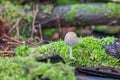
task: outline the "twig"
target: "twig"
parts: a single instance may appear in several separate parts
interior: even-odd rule
[[[9,31],[9,35],[16,27],[18,27],[19,24],[22,19],[26,14],[27,13],[23,12],[17,21]]]
[[[33,14],[32,27],[31,40],[35,31],[36,33],[35,25],[35,21],[38,11],[38,4],[36,4],[36,9],[34,13]]]
[[[15,40],[6,35],[3,34],[3,38],[4,37],[15,42],[22,44],[23,44],[25,43],[18,41],[20,40]]]
[[[4,49],[2,45],[1,47],[3,50],[4,51],[0,50],[0,54],[9,53],[14,53],[14,51],[9,51],[7,50],[11,47],[8,46],[5,48]]]
[[[16,29],[16,39],[19,40],[19,29],[17,24]]]
[[[43,40],[42,31],[41,24],[39,24],[39,31],[41,42],[45,41]]]
[[[57,20],[59,31],[60,32],[61,32],[61,28],[60,17],[61,16],[57,15]]]
[[[22,44],[13,42],[7,42],[8,44],[13,45],[19,45],[20,46]]]
[[[0,51],[0,54],[7,53],[16,53],[13,51]]]

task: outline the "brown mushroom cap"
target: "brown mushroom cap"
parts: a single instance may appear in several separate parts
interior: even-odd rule
[[[72,32],[68,32],[65,36],[64,41],[66,45],[71,46],[76,45],[78,42],[78,38],[76,34],[77,33]]]

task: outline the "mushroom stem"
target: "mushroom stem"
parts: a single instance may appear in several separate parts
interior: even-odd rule
[[[74,60],[74,57],[72,55],[72,46],[70,46],[70,59],[73,60]]]

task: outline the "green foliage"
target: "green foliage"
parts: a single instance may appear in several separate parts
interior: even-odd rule
[[[0,58],[0,63],[1,61],[0,65],[0,69],[1,73],[0,76],[0,80],[28,80],[27,77],[27,72],[28,74],[27,68],[28,66],[28,68],[33,66],[36,65],[36,63],[32,60],[29,58],[15,57],[13,58]],[[34,65],[33,64],[34,62]]]
[[[0,4],[4,4],[6,1],[7,0],[0,0]]]
[[[11,4],[17,5],[22,4],[20,3],[25,2],[25,0],[0,0],[0,4],[13,3]]]
[[[103,45],[107,45],[113,42],[116,38],[112,37],[108,37],[101,39],[101,42]]]
[[[54,28],[49,28],[51,29],[47,29],[43,30],[45,36],[46,35],[49,37],[51,37],[54,33],[58,31],[58,30]]]
[[[101,32],[110,34],[114,34],[119,32],[120,30],[119,28],[115,28],[113,25],[112,27],[105,25],[99,25],[95,27],[95,30]]]
[[[113,41],[114,39],[113,37],[103,38],[104,39],[99,39],[92,37],[86,37],[84,38],[80,38],[79,41],[78,45],[74,46],[73,49],[73,55],[75,58],[74,62],[73,63],[73,64],[79,66],[81,65],[84,66],[82,65],[87,66],[108,66],[120,68],[120,66],[119,59],[117,59],[111,56],[107,55],[104,49],[103,50],[103,45],[106,44],[107,44]],[[60,54],[65,60],[68,63],[70,63],[69,54],[69,47],[63,44],[65,43],[63,41],[59,41],[57,42],[56,42],[40,47],[40,49],[39,53],[43,54],[47,52],[47,53],[51,54],[50,53],[52,54],[53,53],[48,50],[55,49],[56,51],[56,53]]]
[[[97,26],[96,25],[95,30],[99,31],[103,31],[109,28],[106,27],[108,26]]]
[[[50,15],[51,15],[53,7],[53,5],[48,4],[46,5],[41,5],[39,6],[43,13]]]
[[[66,19],[69,21],[74,20],[76,17],[80,17],[77,15],[79,15],[78,10],[81,10],[82,11],[81,14],[91,15],[95,15],[102,14],[106,15],[107,13],[105,9],[106,9],[106,5],[104,4],[98,5],[100,4],[94,3],[96,4],[79,4],[71,5],[71,9],[70,10],[66,15]],[[83,12],[83,13],[82,14],[82,12]]]
[[[9,25],[11,27],[16,23],[25,12],[25,10],[29,9],[31,7],[28,5],[21,6],[17,5],[13,5],[12,3],[7,3],[9,4],[4,4],[0,6],[1,7],[0,11],[0,15]],[[18,25],[20,31],[19,31],[22,36],[22,30],[26,28],[24,28],[26,24],[27,28],[27,34],[31,35],[30,34],[31,27],[30,27],[32,20],[32,12],[30,11],[24,16],[23,17],[19,24]],[[12,32],[15,33],[15,31]]]
[[[76,18],[81,16],[85,14],[88,15],[99,15],[103,14],[104,16],[113,17],[120,17],[120,9],[119,11],[120,7],[120,4],[114,3],[110,3],[106,4],[102,3],[103,4],[95,3],[93,4],[77,4],[71,5],[71,8],[69,12],[68,10],[68,12],[65,16],[68,21],[74,20]],[[81,10],[81,13],[78,13],[78,10]]]
[[[120,9],[119,11],[120,7],[120,4],[118,3],[108,3],[108,8],[110,9],[110,13],[109,16],[112,17],[118,17],[116,18],[120,17]]]
[[[59,4],[57,5],[61,5],[72,4],[76,4],[80,2],[76,0],[52,0],[53,2]]]
[[[35,48],[30,47],[26,46],[20,46],[16,48],[15,47],[15,52],[16,56],[24,56],[22,57],[27,56],[34,51]]]
[[[6,20],[11,27],[14,23],[15,25],[15,23],[20,15],[21,12],[23,12],[22,8],[18,6],[15,7],[14,5],[10,4],[8,4],[8,6],[7,4],[5,8],[4,4],[0,12],[0,16],[4,17],[2,18],[5,19],[5,22]],[[16,7],[17,7],[17,8],[16,9]],[[19,10],[18,11],[18,9],[19,9]]]
[[[77,12],[80,7],[80,5],[76,5],[72,6],[70,11],[65,15],[68,22],[69,21],[74,20],[74,19],[76,16]]]
[[[24,57],[16,56],[18,57],[8,58],[0,58],[0,69],[1,73],[0,74],[0,80],[41,80],[37,78],[41,75],[42,75],[42,78],[49,78],[51,80],[67,80],[67,79],[71,80],[75,80],[75,76],[73,70],[74,68],[69,66],[65,64],[60,63],[56,64],[46,63],[42,63],[36,62],[33,58],[29,57]]]
[[[43,74],[42,78],[46,78],[47,77],[51,79],[49,80],[76,80],[74,76],[74,73],[72,72],[73,68],[67,65],[61,64],[63,63],[54,64],[54,65],[49,63],[45,64],[46,63],[42,63],[39,67],[31,70],[30,71],[31,74],[29,75],[31,79],[38,75],[41,74]],[[35,80],[39,79],[36,77]]]

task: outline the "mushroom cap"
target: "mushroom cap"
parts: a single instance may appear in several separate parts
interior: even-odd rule
[[[77,33],[72,32],[68,32],[65,36],[64,41],[66,45],[71,46],[76,45],[78,42],[78,38],[76,34]]]

